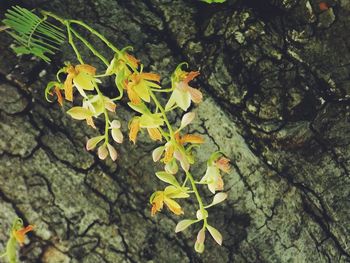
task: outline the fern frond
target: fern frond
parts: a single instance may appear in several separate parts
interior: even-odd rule
[[[9,29],[7,31],[14,40],[16,45],[13,49],[17,54],[32,54],[39,57],[45,61],[50,63],[50,58],[46,55],[53,55],[59,48],[59,47],[65,39],[65,36],[60,28],[48,22],[46,17],[41,18],[32,12],[24,8],[18,6],[14,6],[6,12],[3,22]]]

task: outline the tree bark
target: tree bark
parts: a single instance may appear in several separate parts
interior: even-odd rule
[[[209,223],[221,230],[224,240],[221,247],[207,236],[205,253],[199,255],[194,252],[193,246],[198,229],[191,228],[183,233],[175,234],[174,227],[179,219],[165,210],[155,217],[151,217],[148,199],[152,192],[165,186],[153,177],[161,167],[155,166],[150,156],[154,145],[142,136],[136,147],[127,141],[118,148],[119,156],[117,162],[99,160],[95,154],[84,149],[85,140],[97,132],[64,114],[66,109],[45,101],[44,88],[64,61],[76,62],[69,46],[64,46],[50,65],[27,56],[17,57],[8,49],[11,41],[7,35],[0,33],[0,156],[0,251],[4,250],[10,225],[16,215],[37,226],[35,232],[29,235],[30,242],[19,250],[22,262],[273,262],[350,262],[350,204],[350,127],[349,123],[350,69],[350,2],[346,0],[319,1],[315,0],[232,0],[222,4],[210,5],[193,0],[158,1],[154,0],[137,1],[83,0],[78,1],[58,0],[49,1],[31,0],[18,4],[28,8],[40,8],[54,12],[64,17],[82,20],[101,32],[120,48],[130,45],[134,47],[134,53],[145,65],[147,70],[160,73],[164,77],[169,76],[179,62],[188,61],[192,70],[199,69],[201,73],[197,85],[205,94],[204,102],[194,109],[198,117],[191,130],[204,135],[206,143],[197,153],[199,164],[193,170],[196,178],[201,178],[210,153],[220,149],[232,159],[233,169],[224,179],[229,196],[228,201],[210,210]],[[127,121],[132,115],[124,102],[118,107],[116,118],[122,119],[124,136],[127,134]],[[197,208],[195,202],[189,201],[184,204],[185,218],[193,217]],[[113,94],[112,86],[104,84],[104,91]],[[202,194],[210,201],[212,196],[203,188]],[[96,41],[98,47],[103,48],[103,44]]]

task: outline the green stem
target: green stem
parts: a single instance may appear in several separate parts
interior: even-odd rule
[[[105,140],[104,144],[106,145],[108,143],[109,139],[109,121],[110,123],[108,113],[105,107],[104,109],[105,125],[105,132],[104,137],[105,135]],[[104,97],[102,93],[99,89],[97,85],[95,85],[95,88],[101,100],[103,101]]]
[[[109,65],[109,64],[108,60],[93,47],[88,41],[77,32],[73,29],[71,29],[71,32],[81,41],[89,48],[92,53],[96,56],[107,66]]]
[[[156,105],[159,109],[161,113],[168,128],[170,135],[170,136],[173,140],[174,136],[174,133],[171,125],[166,115],[166,113],[164,109],[160,103],[157,98],[151,90],[149,90],[150,95],[152,99]]]
[[[204,214],[205,216],[205,209],[203,203],[203,202],[200,196],[194,180],[193,177],[189,171],[187,171],[186,174],[186,179],[187,177],[190,181],[192,186],[192,189],[194,192],[199,205],[200,210],[203,216]],[[207,218],[205,218],[203,219],[204,223],[203,226],[204,228],[207,224]]]
[[[7,252],[6,252],[2,254],[1,253],[0,258],[1,258],[6,256],[7,254]]]
[[[44,10],[40,12],[45,16],[48,16],[53,18],[61,23],[65,25],[66,21],[66,20],[50,12],[46,11],[45,12]]]
[[[97,31],[92,28],[86,24],[78,20],[69,20],[70,24],[71,23],[77,24],[83,27],[99,38],[109,47],[115,52],[118,53],[120,53],[120,50],[117,48],[101,34]]]
[[[73,40],[72,35],[71,29],[70,27],[70,23],[68,22],[64,23],[66,24],[68,36],[68,41],[69,43],[72,47],[75,53],[80,64],[84,64],[83,60]]]
[[[173,91],[173,88],[165,89],[160,89],[150,88],[151,91],[158,92],[169,92]]]

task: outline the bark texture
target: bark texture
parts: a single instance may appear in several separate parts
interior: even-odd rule
[[[207,143],[198,153],[199,165],[194,167],[194,174],[199,179],[203,174],[206,160],[211,152],[221,148],[232,160],[234,170],[224,178],[229,195],[228,201],[210,210],[211,215],[209,223],[217,227],[223,234],[224,242],[221,248],[208,237],[205,254],[197,255],[193,249],[197,229],[191,229],[180,234],[174,234],[174,226],[179,219],[165,211],[154,218],[150,217],[148,198],[152,192],[165,186],[153,178],[159,167],[154,167],[150,154],[154,146],[145,138],[140,139],[137,148],[127,142],[117,149],[121,155],[116,163],[99,161],[95,154],[86,152],[84,146],[86,139],[96,133],[81,122],[70,119],[58,105],[47,103],[44,98],[44,87],[64,61],[76,62],[69,47],[65,45],[50,66],[28,56],[16,57],[9,49],[10,40],[6,34],[0,34],[0,237],[0,252],[4,249],[10,224],[16,215],[36,225],[36,231],[30,235],[30,242],[20,250],[20,257],[23,262],[264,262],[350,262],[350,176],[350,115],[349,111],[350,91],[350,2],[346,0],[232,0],[220,5],[209,5],[193,0],[130,0],[126,1],[106,0],[29,0],[18,4],[30,8],[42,8],[68,18],[81,19],[101,32],[119,47],[132,45],[136,56],[146,65],[147,70],[158,72],[167,77],[179,62],[189,61],[191,69],[202,71],[197,84],[205,94],[205,101],[194,109],[199,115],[191,129],[204,135]],[[132,115],[124,104],[117,109],[118,116],[124,121],[123,129],[126,135],[126,120]],[[193,216],[196,206],[195,201],[184,204],[187,217]],[[110,86],[105,83],[104,92],[113,92]],[[211,197],[205,189],[202,194],[210,201]],[[320,2],[326,3],[328,8],[320,8]],[[8,5],[19,3],[9,1]]]

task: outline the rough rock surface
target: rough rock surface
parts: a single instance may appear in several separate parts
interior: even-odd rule
[[[118,149],[120,157],[117,163],[99,161],[95,154],[84,151],[84,142],[95,132],[79,122],[71,120],[58,105],[47,103],[43,95],[44,87],[64,61],[72,59],[72,52],[66,45],[50,65],[28,57],[16,57],[9,49],[10,40],[4,33],[0,34],[0,245],[0,252],[4,249],[10,224],[16,215],[37,226],[26,245],[19,250],[22,262],[299,262],[350,262],[350,109],[350,32],[350,2],[346,0],[326,0],[328,10],[320,10],[320,0],[232,0],[220,5],[209,5],[193,0],[172,0],[118,1],[102,0],[52,1],[30,0],[23,2],[26,7],[50,10],[68,18],[81,19],[103,33],[119,47],[133,45],[136,56],[141,59],[148,69],[168,76],[180,61],[189,61],[191,69],[200,69],[201,75],[197,84],[205,94],[205,101],[195,109],[199,117],[192,128],[205,136],[207,143],[198,154],[199,162],[204,165],[210,152],[221,148],[232,160],[234,170],[224,178],[229,195],[229,201],[212,209],[210,223],[220,228],[224,238],[223,247],[218,247],[209,237],[206,243],[206,252],[201,255],[194,253],[193,247],[196,231],[192,228],[180,234],[174,234],[174,227],[178,219],[165,211],[154,218],[150,216],[148,198],[151,193],[164,185],[152,179],[156,170],[150,157],[153,145],[141,138],[138,149],[128,142]],[[118,116],[126,121],[131,114],[125,106],[118,109]],[[187,202],[184,209],[190,214],[195,208],[195,202]],[[194,169],[194,174],[199,177],[203,175],[203,166]],[[202,192],[210,201],[208,191]],[[0,14],[2,18],[5,5]]]

